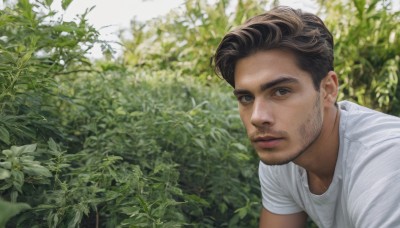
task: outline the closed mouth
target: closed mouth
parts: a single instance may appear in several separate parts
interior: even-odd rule
[[[279,140],[284,138],[280,137],[268,136],[263,136],[261,137],[256,137],[252,140],[253,142],[268,141]]]
[[[257,148],[264,149],[273,149],[279,147],[284,139],[284,137],[268,136],[264,136],[260,137],[256,137],[251,141],[253,142],[255,147]]]

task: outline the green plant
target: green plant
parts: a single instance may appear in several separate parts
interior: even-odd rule
[[[350,1],[323,1],[323,11],[326,16],[326,23],[333,33],[336,42],[335,53],[335,66],[341,82],[341,99],[343,98],[355,101],[360,104],[389,113],[396,115],[400,115],[399,87],[400,63],[400,39],[398,39],[400,32],[400,12],[394,10],[392,1],[372,0],[354,0]]]
[[[158,72],[152,76],[147,72],[146,77],[111,71],[100,77],[95,78],[92,74],[78,79],[71,85],[75,93],[70,95],[79,106],[75,106],[75,112],[70,112],[63,119],[71,119],[66,124],[81,142],[82,154],[86,154],[86,158],[81,160],[86,162],[80,173],[98,174],[98,170],[88,170],[91,164],[101,164],[98,159],[108,156],[118,156],[122,163],[138,165],[145,179],[151,180],[144,192],[163,192],[142,199],[139,203],[135,200],[125,201],[132,207],[124,209],[131,214],[130,223],[140,222],[143,226],[167,224],[190,224],[196,226],[228,226],[256,224],[259,210],[258,194],[257,161],[255,155],[249,151],[245,135],[235,110],[235,100],[225,95],[227,91],[217,91],[215,87],[203,87],[194,80],[185,80],[171,71]],[[99,211],[101,217],[110,217],[109,211],[121,211],[108,206]],[[110,175],[111,180],[100,182],[106,184],[116,178]],[[161,213],[165,207],[169,207],[167,214]],[[125,218],[120,214],[113,217],[118,221],[118,217]],[[69,110],[74,110],[69,107],[63,107]],[[114,170],[117,176],[120,171]]]
[[[30,208],[30,206],[24,203],[12,203],[5,201],[4,200],[0,198],[0,211],[2,212],[0,215],[0,227],[5,227],[6,224],[8,220],[17,214],[22,211]]]
[[[49,160],[53,162],[52,151],[46,149],[47,140],[51,137],[61,141],[64,136],[61,130],[58,117],[57,103],[63,99],[58,88],[58,77],[62,77],[73,73],[92,70],[91,65],[85,54],[97,40],[98,34],[94,27],[89,26],[85,18],[86,14],[79,18],[77,22],[67,22],[55,17],[56,12],[50,9],[51,1],[35,1],[21,0],[14,3],[5,2],[6,7],[0,11],[0,137],[0,148],[2,152],[0,156],[1,196],[9,201],[1,205],[10,205],[10,214],[2,218],[4,222],[12,215],[23,209],[27,208],[27,204],[16,203],[17,201],[27,203],[33,207],[37,205],[44,196],[48,188],[53,184],[52,177],[56,178],[61,170],[54,170]],[[29,210],[24,214],[19,216],[18,220],[33,211]],[[67,7],[70,1],[63,1],[63,8]],[[53,146],[55,142],[51,140]]]
[[[39,1],[31,2],[27,0],[20,0],[14,5],[10,5],[0,11],[0,53],[0,148],[11,145],[19,145],[28,144],[36,140],[46,141],[49,137],[60,138],[60,133],[56,125],[57,118],[54,103],[62,97],[56,97],[59,95],[57,77],[81,71],[90,71],[90,61],[84,56],[87,52],[98,40],[98,32],[92,27],[88,25],[85,18],[86,14],[82,15],[79,22],[66,22],[61,19],[55,19],[55,12],[50,7],[51,1]]]
[[[204,82],[216,81],[213,72],[209,65],[211,56],[217,46],[225,33],[229,29],[233,26],[237,26],[252,15],[262,12],[268,1],[262,0],[239,0],[233,6],[233,1],[227,0],[218,1],[215,3],[209,3],[203,0],[186,0],[182,10],[172,11],[169,15],[152,20],[144,23],[136,20],[132,20],[132,31],[133,39],[123,41],[125,48],[123,59],[129,65],[140,68],[147,68],[153,70],[162,70],[169,69],[181,72],[183,76],[195,77]]]
[[[18,194],[22,193],[22,186],[27,182],[33,184],[43,184],[47,182],[48,177],[52,176],[49,170],[34,159],[36,145],[32,144],[19,147],[13,146],[9,149],[3,150],[0,156],[1,166],[0,170],[3,174],[3,180],[6,180],[0,185],[0,189],[4,192],[8,192],[11,202],[16,202],[17,200]]]

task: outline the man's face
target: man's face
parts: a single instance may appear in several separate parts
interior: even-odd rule
[[[291,53],[278,50],[270,50],[266,51],[261,51],[238,61],[235,68],[235,88],[234,93],[238,100],[239,111],[241,119],[247,131],[249,137],[262,162],[269,165],[278,165],[285,164],[296,159],[316,141],[321,132],[323,120],[323,106],[321,103],[320,93],[314,88],[311,76],[309,73],[302,70],[296,65],[295,58]]]

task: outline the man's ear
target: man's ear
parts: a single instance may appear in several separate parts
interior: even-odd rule
[[[321,82],[321,89],[323,93],[323,97],[325,105],[326,104],[333,104],[336,102],[338,94],[338,89],[339,87],[338,82],[338,78],[335,72],[333,71],[329,71],[327,75]]]

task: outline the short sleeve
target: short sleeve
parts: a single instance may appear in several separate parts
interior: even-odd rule
[[[287,191],[281,187],[283,185],[277,181],[283,179],[280,172],[283,171],[277,166],[268,166],[260,162],[259,167],[259,175],[261,187],[262,199],[262,203],[264,208],[271,212],[275,214],[289,214],[298,213],[304,210],[300,207],[299,207]]]

